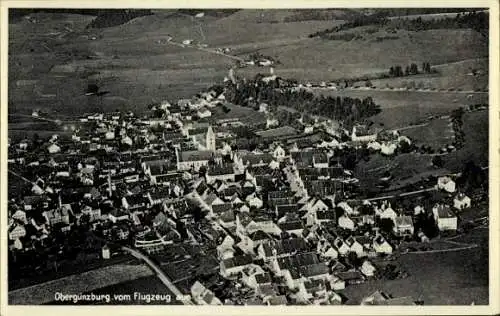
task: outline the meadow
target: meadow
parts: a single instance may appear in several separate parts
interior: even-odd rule
[[[208,53],[188,47],[183,48],[166,44],[169,35],[178,42],[188,38],[212,47],[229,47],[232,54],[243,57],[256,51],[280,60],[276,68],[276,75],[301,81],[326,81],[387,71],[391,65],[427,61],[434,65],[487,57],[487,44],[473,30],[436,30],[420,32],[400,31],[396,40],[375,41],[376,34],[363,40],[335,41],[307,38],[308,34],[343,23],[340,19],[287,22],[298,10],[241,10],[223,17],[207,16],[200,18],[178,14],[170,10],[155,10],[153,15],[140,17],[118,26],[101,29],[84,29],[93,17],[88,15],[35,13],[36,23],[23,19],[11,22],[9,32],[9,111],[29,112],[33,107],[71,114],[96,110],[108,111],[118,108],[142,111],[152,102],[190,97],[197,92],[222,80],[235,61],[226,57]],[[83,93],[89,83],[96,83],[109,94],[101,98],[84,97]],[[238,76],[252,76],[267,69],[253,67],[236,70]],[[440,101],[450,103],[438,97],[435,106],[440,109]],[[28,85],[25,80],[37,80]]]

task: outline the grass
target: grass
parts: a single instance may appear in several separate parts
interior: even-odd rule
[[[36,24],[23,20],[10,24],[10,69],[9,105],[11,111],[22,111],[36,107],[74,114],[82,111],[126,109],[131,110],[144,110],[147,104],[165,99],[172,100],[188,97],[202,89],[222,80],[235,61],[224,57],[195,50],[191,48],[182,48],[156,42],[171,35],[178,41],[189,38],[206,43],[211,47],[231,47],[235,53],[244,55],[255,51],[278,58],[282,64],[277,66],[276,73],[281,76],[307,81],[311,80],[326,81],[343,77],[385,71],[392,65],[426,61],[436,64],[487,56],[487,46],[474,31],[466,30],[437,30],[414,33],[401,32],[399,40],[374,42],[369,39],[349,42],[309,39],[306,35],[342,22],[338,20],[325,21],[281,22],[287,17],[296,13],[292,10],[242,10],[223,18],[207,17],[199,19],[173,14],[171,10],[159,11],[154,15],[138,18],[120,26],[97,30],[83,30],[92,17],[68,14],[61,15],[37,14],[41,22]],[[102,89],[111,93],[99,100],[82,96],[87,84],[98,81]],[[238,69],[238,75],[253,75],[257,72],[268,71],[261,68]],[[16,87],[15,80],[39,80],[33,86]],[[51,35],[54,31],[64,31],[65,25],[75,31],[65,36]],[[55,94],[55,97],[44,97],[40,94]],[[97,36],[94,41],[84,36]]]
[[[344,292],[350,300],[347,304],[358,305],[362,298],[377,290],[381,290],[396,297],[407,296],[412,296],[415,300],[420,298],[424,300],[424,305],[469,305],[474,301],[476,305],[488,305],[488,259],[483,250],[478,248],[461,251],[429,254],[410,254],[401,256],[399,262],[404,270],[408,272],[410,276],[406,279],[390,280],[377,280],[358,285],[347,287]],[[483,237],[487,231],[476,230],[471,233]],[[483,241],[480,246],[487,248]]]
[[[21,304],[26,305],[50,303],[54,299],[54,293],[58,292],[72,294],[92,291],[96,289],[146,276],[152,275],[152,271],[145,265],[132,265],[118,264],[78,274],[72,275],[63,278],[29,287],[9,292],[9,304],[17,305]],[[93,283],[88,281],[93,279]]]
[[[463,119],[463,128],[465,135],[465,142],[464,147],[446,157],[445,162],[445,167],[453,171],[461,171],[465,163],[469,161],[473,161],[477,164],[483,167],[488,166],[489,162],[489,118],[488,111],[479,111],[477,112],[465,113]]]
[[[428,125],[405,130],[401,132],[404,135],[409,137],[412,141],[418,145],[425,144],[431,146],[434,150],[438,150],[445,146],[453,143],[454,137],[454,133],[450,124],[450,120],[446,119],[437,119],[430,121]]]
[[[381,91],[359,90],[344,90],[340,91],[324,90],[318,90],[317,93],[334,96],[347,96],[361,98],[372,97],[375,102],[381,106],[382,112],[377,115],[370,118],[370,120],[377,124],[381,124],[388,129],[400,128],[420,122],[430,116],[437,115],[444,115],[459,107],[471,104],[484,103],[488,102],[488,94],[474,94],[470,99],[467,94],[461,93],[444,92],[440,93],[432,92],[404,91]]]

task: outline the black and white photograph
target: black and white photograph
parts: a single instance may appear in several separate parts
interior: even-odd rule
[[[108,8],[18,7],[9,5],[5,46],[8,50],[5,115],[2,119],[3,142],[2,187],[6,186],[2,214],[7,305],[81,306],[126,305],[188,305],[256,307],[281,305],[306,306],[357,306],[369,311],[372,306],[490,306],[493,300],[491,269],[499,254],[492,258],[490,233],[499,228],[490,226],[491,190],[491,150],[497,151],[498,144],[490,143],[492,113],[490,89],[498,90],[498,82],[491,83],[491,52],[490,6],[384,7],[379,6],[304,8]]]

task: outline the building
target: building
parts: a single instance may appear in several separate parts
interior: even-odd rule
[[[413,223],[411,216],[397,216],[394,220],[394,225],[393,230],[396,236],[412,236],[414,232],[414,228]]]
[[[205,167],[208,166],[209,160],[214,157],[213,151],[183,151],[181,152],[177,151],[177,170],[182,171],[186,171],[193,170],[197,172],[199,171],[201,167]]]
[[[434,217],[440,231],[455,230],[457,229],[457,216],[453,213],[448,205],[438,204],[432,209]]]
[[[217,298],[213,292],[208,289],[202,284],[198,281],[196,281],[192,286],[190,290],[191,296],[194,301],[199,305],[223,305],[221,301]]]
[[[471,200],[469,197],[462,193],[459,193],[454,199],[454,207],[459,210],[472,207],[471,206]]]
[[[451,193],[455,192],[456,188],[456,185],[454,181],[449,177],[445,177],[439,177],[438,180],[437,185],[438,189],[443,190],[447,192]]]

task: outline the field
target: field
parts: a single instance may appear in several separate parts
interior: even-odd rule
[[[53,302],[55,292],[68,293],[76,293],[89,292],[100,288],[143,277],[152,275],[152,271],[145,265],[134,265],[118,264],[78,274],[72,275],[44,283],[12,291],[9,292],[9,304],[22,304],[26,305],[35,304],[41,304]],[[89,282],[89,280],[94,280],[94,282]]]
[[[391,65],[427,61],[434,65],[487,57],[487,44],[473,30],[437,30],[421,32],[398,32],[396,40],[376,41],[369,37],[348,42],[311,39],[306,35],[340,24],[341,20],[312,20],[300,22],[283,22],[286,18],[297,14],[296,10],[242,10],[222,18],[207,16],[199,19],[165,10],[156,10],[154,15],[141,17],[119,26],[102,29],[84,29],[93,17],[74,14],[56,14],[38,13],[30,15],[38,20],[34,23],[24,19],[10,23],[9,96],[9,111],[14,112],[29,112],[34,108],[71,114],[97,110],[110,111],[117,108],[143,111],[149,103],[168,99],[172,101],[191,96],[202,89],[222,80],[235,61],[226,57],[197,50],[168,45],[166,40],[169,35],[175,40],[192,39],[212,47],[229,47],[232,54],[243,57],[255,51],[277,58],[281,63],[275,67],[277,75],[304,81],[325,81],[386,71]],[[97,83],[101,90],[110,93],[102,97],[87,97],[83,95],[88,83]],[[268,70],[261,68],[237,69],[237,75],[250,76]],[[449,104],[450,98],[433,95],[434,106],[441,108],[440,101]],[[391,108],[393,99],[378,97]],[[399,116],[394,110],[390,110],[388,116]],[[427,105],[417,111],[424,113]],[[420,99],[423,95],[416,95],[414,99]],[[427,77],[423,80],[438,80]]]
[[[465,113],[463,119],[463,130],[465,134],[465,142],[464,147],[446,157],[445,162],[445,167],[450,170],[455,171],[460,171],[466,162],[473,161],[478,165],[484,167],[488,166],[489,156],[489,118],[488,111],[479,111],[477,112]]]
[[[453,143],[454,139],[454,133],[449,119],[436,119],[431,121],[426,125],[408,129],[400,132],[406,136],[408,136],[416,145],[425,144],[431,146],[434,150],[438,150],[444,147]]]
[[[381,290],[396,297],[407,296],[412,296],[415,300],[422,299],[425,305],[469,305],[473,302],[477,305],[483,305],[488,304],[488,263],[487,246],[484,239],[487,234],[487,230],[476,230],[471,233],[476,237],[481,247],[462,251],[426,254],[412,254],[402,255],[399,260],[404,270],[408,272],[410,276],[406,279],[374,281],[346,288],[345,293],[349,299],[348,304],[357,305],[363,297],[372,293],[377,290]]]

